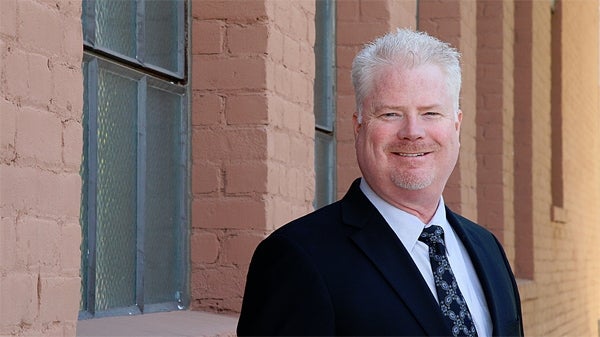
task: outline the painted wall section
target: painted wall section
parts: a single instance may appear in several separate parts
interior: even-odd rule
[[[250,257],[258,243],[266,234],[294,218],[311,211],[314,194],[314,139],[313,86],[315,67],[313,48],[315,39],[314,17],[316,4],[311,1],[228,1],[192,1],[192,8],[192,194],[192,308],[237,311],[241,306],[244,282]]]
[[[0,258],[0,335],[30,336],[35,335],[75,335],[80,293],[80,253],[81,231],[79,223],[81,180],[79,173],[82,150],[82,116],[83,94],[81,63],[82,58],[81,1],[2,0],[0,4]]]

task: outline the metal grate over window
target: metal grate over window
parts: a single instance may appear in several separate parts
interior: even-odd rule
[[[83,236],[82,253],[82,283],[81,318],[183,309],[188,305],[187,208],[188,88],[184,74],[185,57],[183,45],[185,28],[184,1],[154,1],[89,0],[83,2],[84,51],[84,147],[81,173],[83,180],[81,219]]]

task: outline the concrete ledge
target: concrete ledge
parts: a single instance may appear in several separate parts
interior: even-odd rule
[[[172,312],[154,313],[131,316],[110,317],[94,319],[82,320],[78,321],[77,328],[77,336],[156,336],[161,336],[168,337],[175,336],[198,337],[210,337],[217,336],[221,337],[232,336],[236,336],[235,330],[237,323],[237,317],[221,315],[211,313],[194,311],[174,311]]]

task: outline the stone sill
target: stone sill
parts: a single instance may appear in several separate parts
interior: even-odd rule
[[[237,323],[237,317],[197,311],[175,311],[171,312],[153,313],[148,314],[129,316],[110,317],[93,319],[81,320],[77,323],[77,337],[108,336],[151,336],[178,337],[182,336],[189,337],[218,337],[236,336],[235,330]]]

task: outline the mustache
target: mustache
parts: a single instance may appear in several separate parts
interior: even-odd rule
[[[395,142],[386,146],[386,150],[390,152],[411,153],[424,153],[437,151],[441,146],[434,142],[428,142],[420,141],[416,142],[412,141],[408,142],[404,142],[400,141],[401,142]]]

